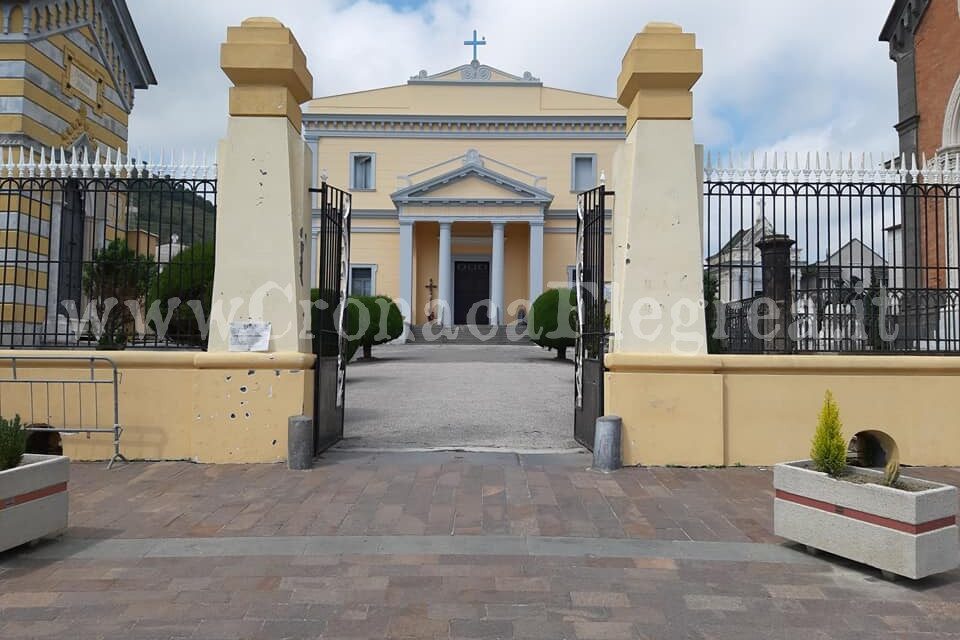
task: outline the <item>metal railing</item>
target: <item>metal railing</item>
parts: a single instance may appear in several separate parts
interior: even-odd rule
[[[8,418],[19,415],[26,425],[25,430],[32,432],[54,432],[62,434],[113,434],[113,454],[107,465],[108,470],[118,461],[128,462],[120,450],[120,439],[123,431],[119,416],[119,374],[114,360],[103,356],[28,356],[0,355],[0,415]],[[54,377],[38,375],[37,370],[50,369]],[[26,392],[20,395],[13,387],[26,387]],[[66,376],[67,371],[77,372],[74,377]],[[9,412],[12,404],[13,413]]]
[[[0,153],[0,191],[0,348],[58,349],[131,348],[172,349],[201,349],[205,347],[213,279],[217,182],[210,167],[139,163],[126,156],[94,156],[75,148],[72,153],[50,151],[50,161],[44,152],[39,160],[29,150],[20,150],[17,163],[12,152]]]
[[[941,159],[923,168],[877,167],[864,158],[784,157],[775,154],[773,160],[728,162],[727,166],[707,164],[704,174],[703,268],[707,302],[716,306],[711,345],[726,353],[857,353],[960,354],[960,166]]]

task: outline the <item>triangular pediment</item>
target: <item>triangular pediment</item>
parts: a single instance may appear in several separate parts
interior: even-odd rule
[[[421,70],[418,75],[412,76],[408,84],[422,84],[452,82],[463,83],[497,83],[518,84],[534,86],[541,86],[540,78],[535,77],[529,72],[525,72],[519,76],[488,65],[482,64],[475,60],[469,63],[431,75],[425,70]]]
[[[448,204],[452,203],[488,205],[505,204],[520,205],[524,204],[547,205],[553,200],[553,195],[533,185],[486,167],[480,159],[473,162],[466,162],[461,166],[411,185],[392,194],[393,201],[398,204]]]

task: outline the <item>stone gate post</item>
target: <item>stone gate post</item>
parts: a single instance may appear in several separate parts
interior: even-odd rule
[[[623,418],[622,453],[623,464],[722,464],[724,457],[721,400],[723,396],[722,377],[712,375],[706,347],[700,212],[702,199],[692,127],[693,103],[691,89],[702,74],[702,51],[696,48],[695,36],[672,24],[651,23],[635,36],[624,57],[618,83],[618,100],[627,110],[627,137],[614,160],[615,192],[613,224],[613,307],[611,315],[613,350],[607,354],[604,387],[604,413]]]
[[[706,352],[702,281],[702,262],[699,213],[702,196],[699,191],[692,122],[693,104],[691,89],[702,74],[702,51],[696,48],[694,34],[684,33],[678,25],[652,22],[634,37],[623,59],[618,82],[618,102],[627,108],[627,138],[614,160],[616,192],[613,221],[613,266],[614,294],[611,327],[614,334],[614,353],[670,353],[701,354]]]
[[[301,104],[311,98],[313,81],[303,52],[291,31],[274,18],[251,18],[228,30],[227,41],[221,46],[221,68],[235,85],[230,89],[228,135],[220,143],[218,155],[218,204],[216,246],[216,266],[208,351],[229,351],[229,325],[232,307],[234,321],[270,322],[272,328],[268,351],[310,353],[308,309],[300,302],[309,299],[311,253],[310,168],[312,164],[311,152],[301,137]]]

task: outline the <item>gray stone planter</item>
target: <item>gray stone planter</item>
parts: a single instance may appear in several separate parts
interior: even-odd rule
[[[901,576],[917,579],[956,568],[960,562],[960,544],[956,519],[958,506],[957,489],[952,486],[911,478],[902,478],[919,491],[908,491],[881,485],[883,473],[875,470],[856,469],[869,480],[863,483],[834,479],[810,468],[809,460],[775,465],[774,486],[776,493],[774,513],[775,535]],[[874,475],[878,484],[868,483]]]
[[[68,519],[68,501],[69,459],[63,456],[26,454],[19,466],[0,472],[0,552],[4,551],[41,538],[55,536],[66,530]]]

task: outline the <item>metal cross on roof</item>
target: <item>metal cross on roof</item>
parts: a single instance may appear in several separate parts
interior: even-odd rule
[[[487,45],[485,37],[479,40],[478,41],[477,30],[473,30],[473,39],[468,41],[464,41],[464,45],[473,47],[473,61],[478,61],[477,50],[478,45],[479,46]]]

